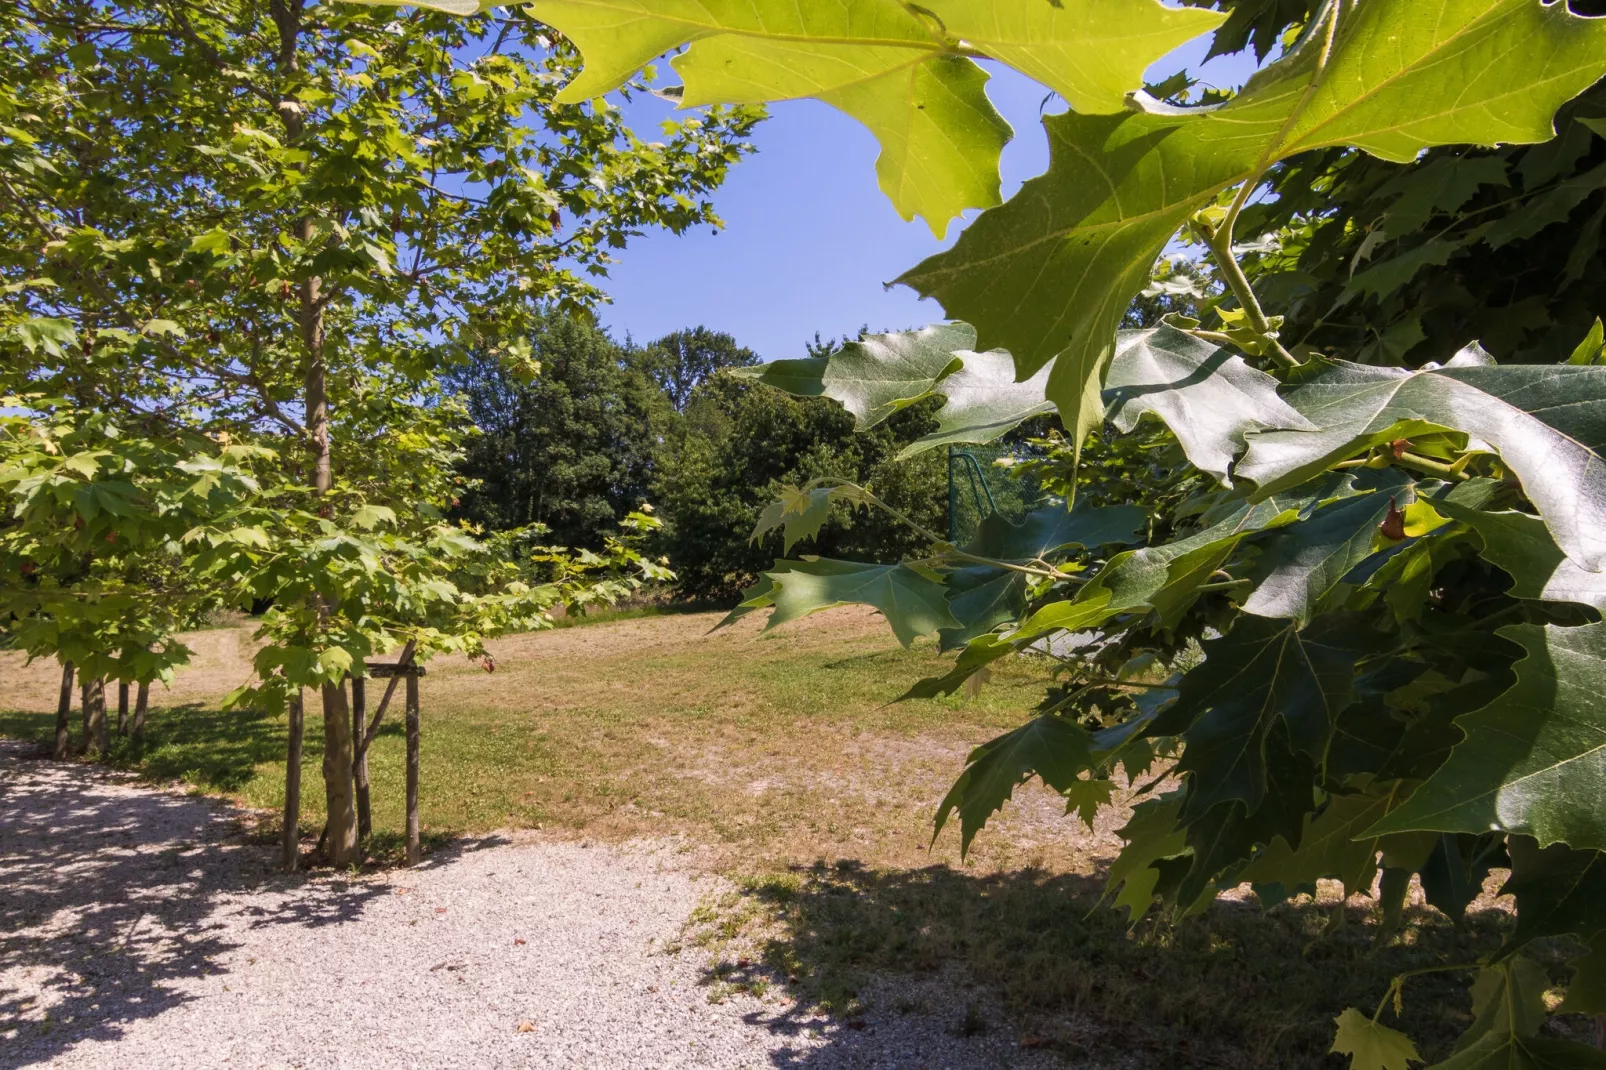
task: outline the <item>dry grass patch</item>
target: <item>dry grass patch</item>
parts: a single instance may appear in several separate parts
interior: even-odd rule
[[[957,840],[947,836],[928,854],[932,811],[959,771],[968,748],[1018,723],[1039,682],[1031,665],[1004,672],[976,699],[891,703],[913,680],[946,670],[930,644],[903,652],[876,614],[844,607],[763,635],[755,617],[711,635],[718,613],[648,616],[512,637],[493,643],[494,673],[461,659],[437,659],[423,685],[425,756],[422,808],[426,827],[440,834],[511,828],[611,839],[680,834],[705,848],[710,863],[779,866],[847,855],[871,865],[907,866],[957,860]],[[283,719],[216,711],[221,696],[247,679],[252,646],[247,628],[222,628],[183,637],[197,655],[170,691],[154,693],[150,737],[142,753],[120,750],[116,758],[158,780],[178,779],[268,811],[282,805]],[[1111,846],[1109,839],[1075,834],[1051,794],[1030,788],[969,862],[980,870],[1027,863],[1086,873]],[[0,654],[0,675],[7,679],[0,733],[43,740],[49,734],[59,678],[54,664],[25,667],[16,655]],[[394,721],[383,729],[372,754],[376,829],[393,834],[401,829],[402,739]],[[309,731],[304,779],[316,785],[321,758],[316,731]],[[322,818],[316,790],[306,792],[308,826]]]

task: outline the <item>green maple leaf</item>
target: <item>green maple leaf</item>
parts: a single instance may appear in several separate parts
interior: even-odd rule
[[[959,355],[974,348],[975,329],[962,323],[929,326],[916,331],[868,335],[858,341],[846,343],[830,356],[779,360],[755,367],[732,369],[734,375],[756,380],[798,396],[831,398],[853,415],[858,429],[871,428],[900,410],[930,395],[938,383],[963,365]]]
[[[1314,432],[1268,431],[1248,435],[1249,448],[1234,470],[1239,477],[1258,484],[1257,496],[1298,485],[1337,462],[1382,444],[1419,435],[1457,432],[1476,438],[1494,450],[1521,480],[1525,493],[1544,517],[1559,547],[1583,569],[1606,568],[1606,464],[1599,452],[1606,443],[1606,368],[1559,366],[1495,366],[1468,350],[1447,366],[1414,372],[1334,362],[1312,365],[1306,377],[1285,395],[1289,403],[1322,429]]]
[[[995,205],[999,198],[998,158],[1012,131],[985,96],[986,72],[954,51],[931,23],[893,0],[860,0],[851,4],[746,3],[735,0],[540,0],[533,5],[536,17],[564,32],[579,46],[587,62],[583,71],[559,96],[559,102],[578,102],[612,90],[657,56],[689,42],[694,45],[672,62],[684,82],[682,106],[763,102],[811,97],[833,105],[866,125],[882,144],[877,166],[882,188],[905,220],[921,214],[940,239],[949,221],[966,208]]]
[[[1266,798],[1268,778],[1267,736],[1279,720],[1285,725],[1293,752],[1320,760],[1339,714],[1355,700],[1355,662],[1377,649],[1378,637],[1354,618],[1327,614],[1303,630],[1285,623],[1249,616],[1240,618],[1228,635],[1202,643],[1206,660],[1183,676],[1176,703],[1163,712],[1149,728],[1150,735],[1180,735],[1186,745],[1175,770],[1190,777],[1185,813],[1189,820],[1222,803],[1239,800],[1252,815]]]
[[[1134,542],[1147,517],[1137,506],[1117,506],[1098,509],[1074,509],[1052,506],[1030,512],[1019,525],[996,513],[983,518],[972,541],[963,548],[966,553],[1012,564],[1024,564],[1063,557],[1063,550],[1092,548]],[[983,563],[958,568],[949,576],[950,610],[962,626],[941,632],[942,649],[954,649],[1018,616],[1025,607],[1026,576],[1018,572]]]
[[[1606,712],[1598,701],[1606,678],[1606,622],[1577,627],[1518,625],[1500,629],[1498,634],[1521,644],[1527,655],[1516,664],[1516,683],[1491,703],[1455,720],[1465,737],[1452,751],[1447,761],[1408,801],[1371,831],[1481,832],[1492,829],[1535,836],[1542,845],[1562,841],[1576,848],[1606,848],[1606,818],[1597,801],[1606,796]]]
[[[1495,156],[1457,158],[1439,157],[1420,167],[1405,170],[1378,189],[1377,198],[1396,197],[1387,212],[1385,225],[1388,236],[1397,237],[1418,231],[1436,214],[1456,212],[1485,185],[1509,187],[1510,183],[1506,162]]]
[[[1507,862],[1503,843],[1488,838],[1482,839],[1463,834],[1441,835],[1438,845],[1420,869],[1420,879],[1428,903],[1457,921],[1464,916],[1467,907],[1483,893],[1485,880],[1491,869]]]
[[[1606,856],[1595,850],[1579,850],[1558,843],[1541,849],[1530,837],[1511,837],[1508,846],[1512,870],[1500,893],[1513,895],[1517,905],[1517,926],[1505,948],[1511,951],[1539,938],[1570,935],[1589,942],[1606,930]]]
[[[999,659],[1014,653],[1017,648],[1011,641],[989,632],[983,632],[966,641],[953,669],[942,677],[928,677],[917,682],[896,700],[900,702],[912,698],[934,698],[954,693],[980,671]]]
[[[953,570],[948,576],[949,610],[960,626],[941,630],[939,634],[940,649],[945,652],[965,646],[980,637],[994,632],[998,627],[1019,617],[1026,607],[1026,577],[1019,573],[985,565],[971,565]],[[954,687],[944,687],[943,694],[951,693]],[[933,682],[928,679],[916,687]],[[939,678],[946,684],[948,677]]]
[[[1408,793],[1409,786],[1394,780],[1369,793],[1332,796],[1320,814],[1306,817],[1296,848],[1281,836],[1259,853],[1239,877],[1243,881],[1280,884],[1290,887],[1315,883],[1318,879],[1333,878],[1343,882],[1346,896],[1370,892],[1377,870],[1377,856],[1400,845],[1377,838],[1360,835],[1391,809]]]
[[[1214,12],[1168,9],[1156,0],[1066,0],[1050,5],[1034,0],[937,0],[919,9],[890,0],[861,0],[840,4],[799,4],[774,0],[535,0],[534,13],[575,40],[585,58],[585,70],[558,98],[573,103],[613,90],[658,55],[692,43],[672,64],[685,82],[683,104],[754,103],[809,97],[829,103],[867,125],[883,146],[877,166],[882,188],[905,220],[921,214],[939,238],[961,210],[999,203],[998,158],[1011,130],[985,97],[986,73],[966,56],[978,48],[1044,82],[1082,111],[1117,112],[1153,61],[1222,21]]]
[[[978,526],[975,537],[963,550],[969,553],[1005,562],[1023,564],[1058,556],[1056,552],[1071,548],[1089,548],[1134,542],[1147,520],[1145,510],[1133,504],[1097,508],[1066,508],[1062,506],[1050,506],[1032,511],[1018,525],[997,513],[985,517]]]
[[[1543,966],[1528,957],[1515,955],[1479,970],[1472,988],[1474,1021],[1456,1042],[1457,1052],[1472,1048],[1488,1034],[1533,1036],[1546,1018],[1545,993],[1551,983]]]
[[[1426,267],[1442,267],[1463,249],[1463,242],[1451,240],[1435,240],[1404,251],[1394,256],[1380,260],[1353,275],[1347,283],[1332,307],[1337,310],[1352,301],[1366,296],[1386,297],[1405,287]]]
[[[934,447],[951,443],[989,443],[1004,435],[1026,419],[1053,411],[1054,405],[1045,398],[1048,376],[1047,369],[1024,381],[1016,382],[1014,362],[1009,354],[998,350],[960,353],[960,367],[938,383],[932,392],[945,396],[945,404],[934,414],[938,428],[905,448],[898,455],[901,460]]]
[[[1606,73],[1606,25],[1533,0],[1374,0],[1343,8],[1335,34],[1320,20],[1292,54],[1257,74],[1231,102],[1209,109],[1176,109],[1150,102],[1124,117],[1070,113],[1045,120],[1050,142],[1050,170],[1027,184],[1008,204],[975,220],[953,249],[921,263],[899,280],[940,301],[950,315],[977,325],[982,345],[1011,351],[1023,378],[1053,362],[1048,393],[1077,442],[1102,418],[1098,389],[1130,298],[1148,283],[1151,266],[1178,228],[1223,191],[1256,178],[1273,162],[1314,148],[1348,145],[1403,163],[1431,145],[1533,143],[1550,139],[1555,109]]]
[[[1606,324],[1598,316],[1591,328],[1569,357],[1567,363],[1571,365],[1594,365],[1606,363]]]
[[[1114,615],[1109,605],[1108,591],[1083,592],[1075,599],[1052,602],[1038,609],[1014,631],[1003,635],[992,634],[990,630],[968,638],[953,670],[941,677],[927,678],[918,682],[901,698],[926,697],[950,694],[978,671],[998,659],[1021,650],[1050,634],[1065,631],[1075,632],[1098,626]],[[951,629],[942,633],[953,638],[944,649],[950,649],[960,641],[966,632],[975,631],[977,622],[961,617],[963,630]],[[962,606],[955,600],[949,603],[950,611],[957,615]]]
[[[1350,1055],[1350,1070],[1407,1070],[1409,1063],[1423,1061],[1410,1038],[1401,1032],[1382,1025],[1355,1008],[1348,1008],[1334,1020],[1337,1030],[1331,1052]]]
[[[937,394],[946,400],[936,413],[937,429],[901,450],[901,459],[947,443],[983,443],[993,441],[1026,419],[1053,409],[1044,397],[1046,374],[1016,383],[1013,362],[1006,352],[974,353],[975,330],[965,323],[953,323],[927,327],[916,331],[869,335],[825,357],[779,360],[753,368],[736,369],[733,373],[800,396],[829,396],[853,414],[859,430],[872,427],[908,405]]]
[[[1173,627],[1199,596],[1199,588],[1225,563],[1242,541],[1251,535],[1292,523],[1322,500],[1349,493],[1350,479],[1342,476],[1332,487],[1304,488],[1286,495],[1274,496],[1258,502],[1240,502],[1204,530],[1175,541],[1116,554],[1087,587],[1084,597],[1099,591],[1107,591],[1112,612],[1152,606],[1164,627]]]
[[[1565,997],[1557,1012],[1564,1014],[1606,1014],[1606,934],[1600,934],[1590,941],[1588,954],[1571,961],[1575,971],[1568,985]]]
[[[760,515],[750,540],[757,543],[769,532],[777,528],[783,528],[783,553],[790,553],[792,546],[801,539],[817,537],[820,529],[829,517],[833,504],[844,503],[851,509],[869,504],[862,489],[852,485],[815,487],[804,489],[784,484],[779,498],[767,505]]]
[[[710,633],[728,626],[745,616],[760,609],[772,607],[775,585],[769,573],[761,573],[753,585],[742,590],[742,600],[723,618],[710,629]],[[776,571],[782,570],[790,563],[777,559],[771,568]]]
[[[1092,831],[1098,810],[1111,804],[1116,786],[1112,780],[1091,778],[1075,780],[1064,792],[1067,800],[1066,816],[1074,812]]]
[[[1307,621],[1326,597],[1355,567],[1373,555],[1379,538],[1379,528],[1392,508],[1404,509],[1415,500],[1414,484],[1402,473],[1393,469],[1367,474],[1370,490],[1317,509],[1309,515],[1275,531],[1259,543],[1261,552],[1250,575],[1254,588],[1241,606],[1244,612],[1260,616]]]
[[[1448,516],[1466,523],[1476,531],[1483,543],[1482,556],[1512,576],[1511,595],[1518,598],[1579,603],[1606,610],[1606,572],[1587,572],[1568,559],[1557,546],[1543,520],[1530,514],[1513,511],[1485,512],[1462,508],[1450,503],[1442,503],[1437,507]]]
[[[1137,804],[1128,823],[1116,833],[1128,843],[1111,864],[1103,897],[1114,895],[1113,906],[1128,909],[1130,923],[1135,925],[1151,908],[1161,874],[1152,866],[1156,862],[1187,854],[1185,834],[1179,826],[1181,803],[1176,792]]]
[[[1130,433],[1145,414],[1160,418],[1175,433],[1187,457],[1195,465],[1230,486],[1229,469],[1234,458],[1243,448],[1247,431],[1274,428],[1313,430],[1315,426],[1278,396],[1276,380],[1223,349],[1169,326],[1145,330],[1120,332],[1102,397],[1109,419],[1121,430]]]
[[[1141,87],[1147,66],[1174,48],[1219,26],[1226,16],[1219,13],[1187,8],[1168,8],[1150,0],[1111,3],[1106,0],[1060,0],[1055,4],[1033,0],[933,0],[923,5],[939,19],[945,32],[1061,94],[1074,110],[1084,113],[1111,113],[1123,110],[1128,93]]]
[[[766,573],[773,586],[764,596],[774,608],[765,631],[820,610],[844,604],[866,604],[881,612],[899,640],[906,648],[917,638],[957,624],[947,609],[944,587],[926,572],[907,565],[872,565],[810,557],[777,564],[786,566]]]
[[[957,811],[961,822],[961,854],[965,854],[979,828],[1011,798],[1014,789],[1035,774],[1056,791],[1071,792],[1079,777],[1092,764],[1092,740],[1087,731],[1074,723],[1053,714],[1038,718],[975,749],[967,760],[967,767],[940,804],[934,823],[933,841],[939,835],[951,815]]]

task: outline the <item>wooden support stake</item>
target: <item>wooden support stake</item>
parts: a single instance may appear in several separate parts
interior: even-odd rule
[[[65,760],[71,756],[70,727],[70,715],[72,707],[75,669],[73,661],[67,660],[62,663],[62,675],[56,722],[56,728],[53,757],[58,760]]]
[[[405,711],[406,735],[406,856],[408,866],[417,866],[421,860],[418,802],[419,776],[419,737],[420,733],[419,686],[417,673],[409,672],[406,677]]]
[[[366,661],[365,668],[369,676],[382,679],[388,678],[389,682],[374,715],[365,732],[361,734],[356,743],[357,753],[364,754],[377,732],[378,727],[390,703],[397,685],[397,677],[408,671],[415,671],[421,675],[425,672],[423,667],[412,665],[417,641],[408,639],[397,662],[393,665]]]
[[[299,866],[299,820],[304,719],[302,692],[298,688],[289,705],[289,728],[283,825],[282,858],[284,869],[293,873]]]
[[[103,760],[109,756],[110,748],[110,721],[107,715],[104,677],[97,682],[97,705],[95,723],[95,739],[97,756]]]
[[[357,813],[357,833],[359,845],[367,840],[371,832],[371,803],[368,759],[364,736],[366,725],[366,682],[364,678],[355,676],[351,678],[352,702],[353,740],[361,741],[354,751],[353,773]]]
[[[128,720],[130,700],[130,684],[126,681],[118,681],[118,700],[116,730],[118,736],[122,737],[128,735]]]
[[[150,681],[142,681],[138,684],[135,702],[132,725],[132,739],[136,745],[143,742],[144,731],[148,707]]]

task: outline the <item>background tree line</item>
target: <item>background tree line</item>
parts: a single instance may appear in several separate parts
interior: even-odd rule
[[[590,319],[552,311],[529,334],[529,352],[540,372],[524,376],[488,354],[477,355],[452,372],[448,384],[459,393],[473,428],[459,472],[463,483],[455,513],[490,530],[542,524],[556,544],[591,548],[612,525],[645,502],[652,504],[665,524],[650,545],[676,573],[673,593],[691,600],[727,601],[773,560],[776,548],[749,540],[759,513],[781,486],[828,474],[871,484],[892,503],[932,529],[945,525],[947,491],[945,461],[935,453],[898,461],[898,450],[930,429],[933,404],[917,406],[867,434],[854,433],[852,417],[824,399],[796,399],[721,372],[758,363],[759,357],[730,336],[701,327],[678,331],[644,345],[614,341]],[[822,533],[817,552],[829,556],[868,554],[897,558],[921,549],[922,539],[882,516],[838,510]],[[835,346],[818,338],[807,345],[811,355],[824,355]]]

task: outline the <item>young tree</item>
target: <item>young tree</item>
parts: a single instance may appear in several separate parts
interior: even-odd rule
[[[518,8],[458,20],[440,14],[277,0],[22,1],[0,10],[0,217],[17,240],[0,251],[0,281],[9,291],[6,390],[68,399],[143,422],[154,436],[197,429],[271,444],[283,465],[267,487],[282,505],[267,516],[286,526],[274,547],[308,556],[258,571],[243,543],[234,569],[260,597],[282,598],[292,588],[309,601],[268,628],[282,652],[275,683],[257,697],[279,703],[304,684],[322,691],[331,860],[344,865],[355,851],[350,795],[351,729],[340,681],[370,650],[399,640],[367,631],[360,589],[291,581],[327,564],[326,540],[360,536],[388,508],[420,546],[446,552],[431,530],[449,495],[444,468],[456,456],[435,386],[440,370],[466,351],[488,350],[516,366],[529,363],[521,341],[542,306],[582,306],[598,295],[583,275],[605,275],[611,252],[645,227],[717,223],[707,196],[742,153],[756,110],[716,108],[666,127],[662,142],[642,142],[609,104],[559,105],[553,95],[579,63],[570,45]],[[49,360],[8,359],[44,347]]]
[[[70,754],[64,719],[71,701],[71,673],[77,672],[85,692],[85,750],[105,754],[104,710],[93,709],[108,682],[137,685],[143,695],[153,680],[168,681],[190,653],[174,636],[224,602],[219,590],[193,582],[184,565],[183,539],[199,524],[257,493],[248,465],[266,459],[263,451],[240,446],[222,447],[196,434],[183,441],[143,439],[108,415],[26,397],[0,397],[7,414],[0,417],[0,498],[8,507],[0,524],[0,635],[31,658],[52,656],[66,665],[55,749],[58,759]]]

